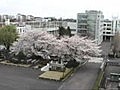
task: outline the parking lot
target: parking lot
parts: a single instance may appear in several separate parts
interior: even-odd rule
[[[0,90],[57,90],[57,89],[61,84],[62,82],[51,81],[49,80],[38,79],[38,75],[43,72],[39,71],[41,70],[37,70],[29,68],[25,68],[13,66],[3,65],[0,64]]]
[[[48,80],[42,79],[38,79],[39,74],[43,73],[39,70],[34,69],[30,68],[26,68],[13,66],[4,65],[0,64],[0,90],[67,90],[65,89],[70,90],[75,90],[92,89],[92,87],[94,83],[95,79],[96,81],[97,73],[99,68],[99,64],[93,63],[88,63],[87,65],[82,68],[78,69],[72,76],[63,82],[62,80],[61,82],[59,81]]]

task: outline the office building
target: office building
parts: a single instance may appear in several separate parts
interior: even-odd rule
[[[114,21],[110,20],[107,19],[103,21],[103,40],[106,41],[111,41],[112,40],[114,35],[115,35],[115,30],[113,28],[113,22]]]
[[[101,11],[91,10],[87,11],[87,9],[85,13],[78,13],[77,16],[77,34],[84,36],[88,36],[95,40],[96,43],[99,44],[103,41],[103,30],[102,23],[103,25],[104,16],[102,12]]]

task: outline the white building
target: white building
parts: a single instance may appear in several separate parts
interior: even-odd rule
[[[113,25],[114,25],[112,21],[113,20],[109,20],[107,19],[103,21],[103,39],[104,41],[108,40],[106,41],[111,41],[113,37],[115,34],[115,30],[113,29]]]
[[[5,25],[10,25],[11,23],[10,24],[10,19],[6,19],[5,21]]]
[[[26,15],[25,15],[18,13],[16,16],[16,20],[19,22],[25,22],[27,18]]]
[[[2,15],[2,21],[9,19],[9,15]]]
[[[56,21],[28,21],[27,20],[26,25],[30,25],[32,29],[33,30],[37,30],[35,29],[47,31],[53,33],[58,34],[58,30],[60,26],[64,26],[62,27],[67,28],[69,26],[71,30],[71,32],[73,35],[76,34],[76,22],[70,22],[64,21],[60,21],[54,20]]]
[[[30,15],[27,15],[26,18],[28,21],[34,20],[34,16]]]
[[[31,26],[30,25],[26,25],[24,26],[17,26],[16,28],[19,35],[24,34],[26,32],[31,30]]]
[[[113,17],[112,21],[113,25],[113,29],[114,33],[116,32],[120,32],[120,19],[117,18],[119,17]]]
[[[32,29],[37,28],[42,28],[44,25],[45,24],[41,21],[28,21],[24,24],[29,25],[30,25]]]
[[[86,11],[85,13],[78,13],[77,16],[77,33],[81,35],[86,36],[86,35],[91,37],[95,40],[97,44],[100,44],[103,40],[103,30],[102,32],[103,29],[102,24],[104,17],[102,12],[100,11],[92,10],[88,10],[90,11]]]

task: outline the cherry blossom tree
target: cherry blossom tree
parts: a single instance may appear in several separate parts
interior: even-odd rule
[[[18,42],[14,42],[11,48],[9,49],[11,49],[11,53],[15,53],[13,54],[18,55],[19,53],[20,52],[24,52],[22,53],[28,57],[32,56],[33,54],[36,55],[40,56],[44,58],[46,58],[44,54],[47,54],[47,48],[52,41],[53,43],[56,39],[57,38],[52,35],[47,33],[48,32],[43,32],[39,31],[35,30],[37,31],[33,31],[27,32],[21,36],[20,37],[17,41]]]
[[[45,59],[51,59],[52,56],[54,56],[60,59],[69,61],[69,60],[73,59],[77,60],[90,59],[90,57],[94,57],[99,56],[101,51],[100,50],[98,45],[93,42],[95,41],[90,40],[85,37],[80,37],[76,35],[72,37],[67,37],[59,39],[55,39],[57,38],[51,34],[46,33],[48,32],[36,31],[29,31],[31,32],[27,32],[21,36],[20,37],[17,41],[18,42],[14,42],[11,48],[11,53],[14,53],[16,55],[20,53],[21,51],[27,57],[31,57],[33,55],[40,56]]]
[[[87,37],[80,37],[76,35],[74,36],[73,37],[64,39],[65,40],[63,41],[67,43],[69,48],[70,54],[71,57],[78,60],[89,59],[90,61],[91,58],[89,57],[95,57],[100,55],[101,50],[98,48],[100,48],[97,44],[93,43],[95,42],[91,40],[86,38]]]

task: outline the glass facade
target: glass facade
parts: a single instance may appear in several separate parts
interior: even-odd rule
[[[100,42],[101,44],[102,40],[101,41],[102,37],[101,39],[102,35],[101,37],[102,33],[103,33],[101,27],[102,29],[102,24],[101,24],[103,19],[104,19],[103,13],[101,11],[97,11],[91,10],[89,11],[84,12],[86,13],[78,13],[77,18],[77,29],[78,33],[84,34],[87,35],[88,34],[96,40],[98,40],[98,44]]]

